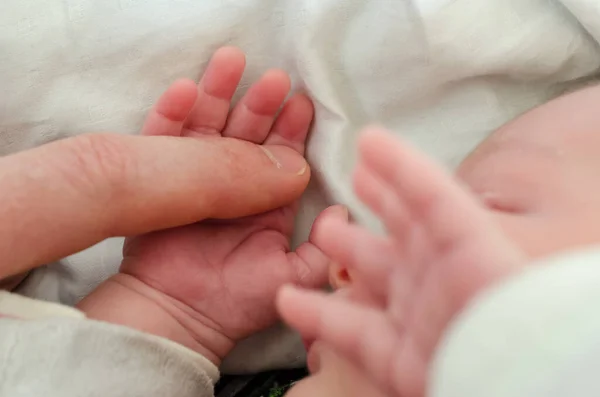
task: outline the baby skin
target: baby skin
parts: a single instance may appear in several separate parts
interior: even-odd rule
[[[324,219],[315,234],[315,240],[334,261],[344,264],[352,278],[342,297],[331,296],[289,288],[283,289],[279,297],[279,306],[283,317],[306,337],[318,340],[309,353],[311,368],[325,368],[320,354],[331,355],[368,374],[361,384],[370,383],[384,395],[410,397],[423,396],[428,366],[442,333],[453,318],[477,292],[488,285],[516,272],[525,262],[525,255],[502,231],[483,205],[449,174],[407,144],[378,128],[365,130],[359,145],[360,157],[354,180],[356,193],[385,224],[390,236],[376,236],[361,227],[336,219]],[[324,390],[329,381],[316,375],[313,395],[331,395]],[[309,395],[309,379],[305,382],[303,395]],[[290,396],[301,397],[292,390]]]
[[[592,133],[593,115],[578,121],[569,118],[573,102],[599,98],[598,89],[593,94],[578,93],[543,106],[498,131],[466,160],[455,178],[410,146],[378,128],[367,129],[360,140],[360,159],[354,178],[356,193],[386,225],[388,236],[376,236],[348,221],[344,208],[330,207],[316,220],[309,241],[291,253],[289,244],[296,204],[243,219],[208,221],[127,239],[121,270],[78,305],[91,318],[121,324],[173,340],[201,354],[217,365],[237,341],[276,322],[275,297],[284,283],[310,289],[325,285],[331,268],[333,283],[343,288],[331,296],[288,287],[281,290],[277,302],[281,315],[307,338],[318,340],[309,351],[309,366],[314,374],[291,390],[290,397],[327,396],[424,396],[428,366],[445,328],[480,290],[520,271],[531,257],[594,241],[593,192],[578,196],[574,192],[587,192],[584,176],[593,177]],[[282,71],[268,71],[230,111],[230,103],[245,66],[242,52],[228,47],[216,53],[199,84],[179,80],[165,92],[148,117],[142,134],[170,136],[174,139],[236,139],[240,145],[260,145],[265,151],[265,161],[276,161],[278,150],[294,150],[302,154],[313,111],[310,101],[301,94],[284,101],[290,88],[289,78]],[[573,213],[590,224],[579,233],[565,230],[580,225],[566,216]],[[309,170],[297,164],[278,164],[295,170],[308,181]],[[550,239],[534,239],[529,234],[555,229]],[[552,155],[564,159],[555,170]],[[548,196],[535,194],[545,186]],[[518,185],[520,172],[528,178]],[[342,266],[332,266],[329,257]]]
[[[594,87],[557,99],[529,112],[498,130],[468,157],[453,176],[418,151],[379,128],[368,128],[359,142],[360,158],[354,176],[355,192],[386,225],[387,236],[377,236],[360,227],[338,219],[322,219],[314,233],[314,240],[338,265],[332,266],[330,278],[338,292],[328,295],[285,287],[278,296],[278,306],[284,318],[308,339],[317,340],[310,349],[308,362],[313,375],[300,383],[289,393],[290,397],[317,396],[396,396],[409,397],[425,395],[428,369],[443,332],[470,300],[483,289],[521,271],[531,259],[600,242],[599,191],[595,180],[600,161],[597,128],[600,122],[596,107],[600,99],[600,88]]]
[[[296,203],[272,211],[241,219],[209,220],[174,229],[128,238],[124,247],[124,258],[119,273],[108,280],[80,303],[79,307],[90,318],[123,325],[173,340],[206,357],[218,366],[236,342],[275,323],[278,318],[275,306],[276,293],[282,285],[291,283],[309,288],[319,287],[327,283],[328,258],[310,241],[290,252],[290,241],[296,209]],[[268,70],[230,111],[230,103],[244,70],[245,60],[243,53],[234,48],[223,48],[216,52],[199,84],[185,80],[175,82],[158,101],[142,129],[142,134],[149,136],[171,136],[175,139],[200,139],[204,140],[235,139],[242,145],[259,145],[265,152],[265,161],[278,161],[277,152],[293,150],[302,153],[313,114],[312,104],[306,96],[298,94],[285,101],[290,89],[290,79],[283,71]],[[310,170],[300,164],[276,164],[293,169],[308,182]],[[326,211],[332,217],[345,219],[346,213],[342,207],[332,207]]]

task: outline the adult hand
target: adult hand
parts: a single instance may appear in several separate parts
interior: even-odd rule
[[[133,235],[188,224],[208,218],[233,218],[262,212],[285,205],[299,197],[307,185],[310,175],[305,160],[296,151],[283,147],[272,147],[269,152],[257,145],[235,139],[197,139],[183,137],[147,136],[129,136],[113,134],[89,134],[54,142],[31,150],[0,158],[0,278],[16,274],[84,249],[108,237]],[[156,109],[175,121],[188,115],[177,115],[177,109]]]

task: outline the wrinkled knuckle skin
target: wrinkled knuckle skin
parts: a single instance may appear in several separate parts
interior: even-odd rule
[[[85,194],[93,195],[93,199],[113,199],[122,194],[128,187],[127,181],[135,168],[134,159],[117,135],[103,134],[88,134],[64,141],[64,145],[67,152],[68,162],[65,173],[75,189]]]

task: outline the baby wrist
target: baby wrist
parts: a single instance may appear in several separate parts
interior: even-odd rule
[[[78,304],[78,308],[84,312],[88,318],[126,326],[144,332],[165,338],[184,346],[193,351],[202,355],[218,367],[225,356],[233,347],[234,342],[217,331],[205,325],[185,308],[178,307],[178,302],[172,302],[169,297],[131,276],[119,273],[106,281]]]

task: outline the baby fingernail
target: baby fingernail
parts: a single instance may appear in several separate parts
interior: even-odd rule
[[[308,167],[306,160],[301,155],[289,148],[282,146],[270,146],[267,148],[263,146],[259,146],[276,167],[285,171],[297,174],[298,175],[303,175],[306,171]]]

